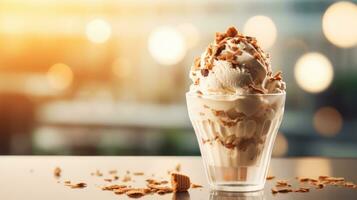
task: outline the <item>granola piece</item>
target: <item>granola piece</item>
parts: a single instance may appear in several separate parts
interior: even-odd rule
[[[91,173],[91,175],[94,175],[99,177],[103,176],[103,173],[101,172],[97,169],[94,173]]]
[[[120,195],[125,193],[131,189],[126,187],[125,188],[121,188],[115,189],[113,190],[115,194]]]
[[[283,188],[285,189],[278,189],[277,191],[280,193],[286,193],[293,192],[293,190],[288,188]]]
[[[191,188],[202,188],[204,186],[197,184],[191,183]]]
[[[276,184],[276,187],[291,187],[291,186],[290,183],[289,185],[287,181],[283,180],[278,180]]]
[[[147,184],[147,186],[149,189],[162,190],[173,190],[173,189],[167,186],[162,186],[154,184]]]
[[[279,191],[275,188],[273,188],[271,189],[272,193],[273,194],[277,194],[278,192]]]
[[[265,91],[262,89],[256,87],[252,84],[250,84],[249,87],[251,89],[253,89],[251,90],[259,94],[265,94]]]
[[[334,182],[341,182],[346,180],[342,177],[328,177],[324,180]]]
[[[318,181],[318,180],[311,178],[309,178],[309,182],[317,183]]]
[[[274,176],[268,176],[267,175],[266,180],[272,180],[276,177]]]
[[[54,170],[54,175],[56,178],[60,178],[61,177],[61,173],[62,171],[60,167],[56,167]]]
[[[296,190],[294,190],[294,192],[298,192],[303,193],[309,192],[311,190],[308,188],[304,188],[302,187]]]
[[[355,184],[351,182],[345,182],[344,185],[346,188],[354,188],[355,186]]]
[[[150,192],[149,190],[140,188],[136,188],[138,189],[131,189],[126,192],[126,195],[132,198],[137,198],[141,197]]]
[[[181,170],[181,164],[179,163],[175,166],[175,170],[178,172],[182,171]],[[203,114],[204,114],[204,113],[203,112]]]
[[[320,176],[317,178],[321,181],[323,181],[327,179],[328,178],[330,177],[328,176]]]
[[[320,189],[324,188],[324,184],[320,183],[319,183],[317,184],[316,185],[316,189]]]
[[[81,183],[78,183],[70,185],[71,188],[74,189],[81,189],[87,187],[87,184],[83,182],[79,182]]]
[[[207,69],[201,69],[201,72],[202,76],[207,77],[209,73],[209,70]]]
[[[127,186],[125,185],[110,185],[108,186],[102,187],[102,190],[107,191],[113,191],[119,189],[127,188]]]
[[[146,181],[148,184],[157,185],[167,184],[169,182],[165,180],[159,181],[152,179],[147,179]]]
[[[229,27],[226,31],[227,38],[228,37],[235,37],[238,33],[237,29],[233,26]]]
[[[132,180],[131,177],[132,176],[126,175],[125,175],[122,180],[122,182],[128,182]]]
[[[144,172],[134,172],[133,175],[136,176],[143,176],[144,174]]]
[[[200,57],[196,57],[194,61],[194,70],[198,70],[200,67],[200,62],[201,58]]]
[[[283,72],[279,71],[270,79],[273,80],[282,80],[282,73]]]
[[[215,36],[215,40],[217,44],[225,38],[226,38],[226,33],[223,33],[217,32]]]
[[[183,192],[187,191],[190,187],[191,184],[190,179],[188,176],[181,174],[176,173],[172,173],[171,176],[171,181],[172,187],[175,193],[176,192]]]
[[[298,178],[297,176],[297,179],[301,182],[307,182],[311,179],[309,178]]]

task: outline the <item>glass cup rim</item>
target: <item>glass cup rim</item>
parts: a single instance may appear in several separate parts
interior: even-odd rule
[[[186,92],[186,97],[196,97],[206,99],[213,99],[211,100],[219,99],[232,100],[237,99],[243,97],[279,97],[279,96],[281,97],[286,96],[286,92],[285,91],[280,93],[276,93],[260,94],[243,94],[225,95],[206,95],[195,93],[188,91],[190,92]]]

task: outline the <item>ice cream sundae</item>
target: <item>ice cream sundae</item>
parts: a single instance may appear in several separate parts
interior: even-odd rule
[[[189,91],[186,95],[189,115],[197,137],[211,187],[216,190],[237,191],[249,191],[263,189],[272,149],[276,134],[281,122],[284,110],[286,84],[282,81],[282,72],[273,73],[270,62],[270,56],[259,47],[258,42],[254,37],[244,36],[235,27],[230,27],[223,33],[216,33],[215,40],[206,49],[201,56],[195,59],[189,74],[192,84]]]

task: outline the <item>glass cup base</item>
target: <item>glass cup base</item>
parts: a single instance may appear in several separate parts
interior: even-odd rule
[[[210,186],[211,189],[215,191],[235,192],[250,192],[259,191],[264,189],[264,183],[258,185],[248,184],[237,183],[233,183],[229,182],[231,183],[217,183],[213,185]]]

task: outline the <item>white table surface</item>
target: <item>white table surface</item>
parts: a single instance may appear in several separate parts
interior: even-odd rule
[[[273,181],[268,181],[264,191],[243,196],[245,194],[237,194],[232,197],[222,197],[228,194],[216,194],[209,191],[200,157],[138,157],[106,156],[99,157],[89,156],[87,157],[77,156],[0,156],[0,200],[30,200],[34,199],[38,200],[47,199],[56,200],[73,199],[77,200],[82,199],[88,200],[101,199],[131,199],[124,195],[116,195],[112,192],[108,191],[102,191],[99,187],[116,183],[116,182],[109,183],[102,180],[106,177],[109,177],[108,171],[114,169],[118,170],[118,176],[123,177],[127,170],[134,171],[146,172],[144,176],[132,176],[135,181],[130,183],[134,186],[144,186],[146,177],[147,179],[154,173],[156,179],[161,177],[165,179],[169,178],[166,170],[173,170],[179,162],[181,165],[181,172],[190,176],[192,182],[203,185],[203,188],[194,189],[190,189],[189,194],[179,196],[172,194],[167,194],[162,196],[155,194],[145,196],[139,199],[190,199],[194,200],[219,199],[246,199],[250,200],[275,199],[335,199],[339,198],[344,200],[353,199],[357,199],[357,189],[333,188],[329,188],[319,191],[312,191],[308,193],[295,193],[272,195],[270,190],[274,184]],[[284,179],[292,179],[296,176],[317,176],[322,174],[336,176],[342,176],[351,181],[357,182],[357,159],[352,159],[301,158],[299,159],[273,159],[271,165],[270,172],[279,178]],[[88,187],[81,189],[71,189],[64,186],[63,181],[68,180],[74,182],[78,182],[82,181],[88,184]],[[62,169],[62,174],[60,179],[56,179],[53,174],[54,168],[58,166]],[[97,169],[104,173],[103,177],[92,176],[89,174]]]

